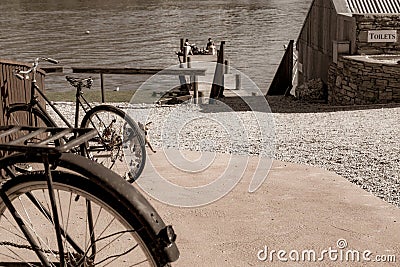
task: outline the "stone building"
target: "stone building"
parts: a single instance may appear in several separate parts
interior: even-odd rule
[[[316,96],[325,100],[329,103],[341,105],[400,102],[400,0],[314,0],[312,3],[296,44],[296,49],[298,53],[298,86],[296,94],[300,96]],[[308,84],[322,84],[322,86],[313,87]],[[316,91],[321,91],[319,95]]]

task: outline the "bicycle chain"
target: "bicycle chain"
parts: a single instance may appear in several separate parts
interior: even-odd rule
[[[4,242],[0,242],[0,246],[10,246],[22,249],[25,249],[34,251],[33,247],[29,245],[25,245],[17,244],[12,242],[6,241],[2,241]],[[53,250],[47,250],[40,248],[38,250],[45,253],[50,253],[54,254],[59,255],[59,251]]]
[[[31,247],[33,246],[17,244],[12,242],[6,241],[2,241],[4,242],[0,242],[0,246],[10,246],[22,249],[25,249],[34,251],[35,250]],[[67,253],[66,255],[65,253],[66,259],[70,264],[78,264],[80,261],[80,257],[81,255],[74,253],[71,254]],[[38,250],[45,253],[51,253],[55,255],[59,255],[60,254],[59,251],[53,250],[47,250],[40,248]],[[86,259],[86,263],[85,266],[89,266],[89,267],[93,266],[94,267],[95,266],[94,262],[90,259]],[[71,255],[75,257],[70,257]],[[79,266],[81,266],[80,263]]]

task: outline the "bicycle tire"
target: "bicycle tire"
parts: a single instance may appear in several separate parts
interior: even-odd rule
[[[60,217],[60,224],[64,231],[63,245],[68,266],[105,266],[109,264],[116,266],[131,266],[135,263],[148,263],[148,266],[169,266],[158,247],[159,239],[151,233],[142,222],[139,214],[132,214],[132,203],[123,199],[115,199],[112,191],[83,176],[67,172],[52,171],[53,184],[55,193],[57,197],[57,206]],[[14,205],[23,221],[29,225],[29,229],[40,246],[40,248],[52,266],[59,266],[58,243],[54,241],[55,235],[53,222],[41,211],[45,209],[50,210],[47,190],[47,178],[43,172],[32,172],[28,174],[23,174],[7,181],[2,186],[2,190]],[[2,266],[20,261],[30,266],[42,266],[23,234],[13,220],[3,201],[0,201],[0,236],[1,240],[0,255]],[[90,205],[94,229],[87,232],[91,227],[86,225],[90,220],[87,211]],[[39,207],[33,203],[31,195],[43,206]],[[15,229],[13,233],[8,229]]]
[[[122,110],[116,107],[109,105],[100,105],[94,107],[86,113],[81,122],[81,128],[95,128],[99,133],[97,137],[85,143],[86,150],[90,158],[117,172],[126,179],[130,183],[134,182],[140,175],[144,169],[146,158],[145,140],[142,132],[135,121]],[[119,121],[113,123],[114,119]],[[119,160],[120,164],[117,163]]]

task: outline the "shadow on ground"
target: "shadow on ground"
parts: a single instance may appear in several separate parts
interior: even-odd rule
[[[248,103],[265,103],[265,96],[249,96],[241,97],[226,97],[220,100],[222,102],[235,111],[251,111],[249,110],[269,112],[269,110],[273,113],[312,113],[327,112],[344,111],[365,110],[372,109],[393,108],[400,107],[400,103],[377,104],[365,105],[337,106],[335,106],[323,103],[312,103],[298,100],[292,96],[267,96],[266,100],[267,100],[269,107],[268,111],[265,107],[259,108],[256,105],[249,107]],[[218,112],[218,109],[213,109],[214,112]],[[228,111],[226,108],[225,109],[221,109],[221,111]],[[204,112],[210,111],[205,108]]]

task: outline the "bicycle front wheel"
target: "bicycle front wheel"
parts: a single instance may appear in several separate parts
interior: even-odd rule
[[[130,117],[122,110],[113,106],[107,105],[101,105],[95,107],[88,111],[82,120],[81,125],[82,128],[95,128],[98,132],[97,137],[84,144],[87,152],[90,158],[123,176],[130,182],[135,181],[140,175],[144,168],[146,157],[145,143],[143,134],[134,120]]]
[[[157,240],[149,235],[145,227],[136,218],[125,204],[120,202],[108,191],[87,178],[67,172],[52,171],[54,191],[62,242],[57,241],[55,227],[55,221],[50,200],[46,176],[41,172],[33,172],[27,175],[20,175],[4,183],[1,190],[0,215],[0,266],[60,266],[60,259],[64,258],[66,266],[165,266],[160,261],[162,256],[158,255],[154,245]],[[21,228],[22,223],[31,237],[27,236]],[[19,219],[15,220],[15,213]]]

